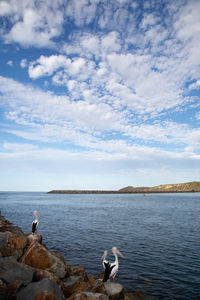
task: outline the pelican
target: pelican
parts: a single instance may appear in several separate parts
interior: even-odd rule
[[[112,250],[112,252],[115,257],[115,261],[112,263],[111,263],[106,260],[107,252],[108,251],[105,251],[102,257],[102,263],[105,270],[104,275],[103,282],[105,282],[110,279],[114,279],[118,271],[119,265],[118,259],[118,255],[119,255],[123,258],[125,258],[121,252],[115,247],[113,247]]]
[[[34,211],[35,219],[32,223],[32,231],[34,234],[37,230],[39,222],[38,220],[38,216],[42,216],[41,215],[38,211]]]

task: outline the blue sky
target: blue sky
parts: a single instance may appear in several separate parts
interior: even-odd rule
[[[150,186],[200,180],[200,47],[200,1],[178,1],[83,0],[30,0],[0,0],[0,7],[0,178],[0,190],[43,191],[54,189],[118,189],[128,185],[137,186]]]

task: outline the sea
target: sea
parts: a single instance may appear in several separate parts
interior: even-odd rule
[[[43,242],[50,250],[62,254],[69,263],[77,267],[84,266],[87,272],[97,277],[103,270],[101,257],[106,249],[108,252],[108,261],[115,261],[111,250],[113,246],[117,247],[126,258],[119,258],[119,270],[115,280],[123,285],[127,293],[139,290],[143,293],[159,300],[179,299],[184,300],[200,300],[200,193],[141,194],[51,194],[39,192],[0,192],[0,205],[1,213],[5,218],[21,228],[26,233],[31,232],[31,226],[34,219],[33,211],[38,210],[42,215],[39,219],[38,231],[43,237]]]

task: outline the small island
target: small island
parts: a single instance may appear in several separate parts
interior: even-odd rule
[[[200,182],[194,181],[195,182],[191,182],[176,184],[172,184],[160,185],[152,187],[138,187],[128,186],[124,188],[117,190],[54,190],[47,192],[50,194],[137,194],[158,193],[187,193],[200,192]]]

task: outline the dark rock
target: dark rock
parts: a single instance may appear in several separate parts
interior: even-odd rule
[[[26,285],[31,282],[33,277],[34,269],[22,263],[18,263],[15,258],[10,256],[11,257],[0,257],[0,278],[2,279],[9,284],[11,284],[14,282],[19,281],[23,284]]]
[[[19,300],[65,300],[65,298],[58,285],[54,282],[48,279],[44,279],[38,282],[31,283],[25,288],[16,294],[16,299]]]
[[[68,297],[69,293],[69,292],[66,288],[62,280],[57,277],[52,273],[48,271],[44,270],[38,270],[40,269],[36,270],[33,277],[33,281],[35,282],[40,281],[46,278],[47,278],[52,281],[53,281],[59,286],[65,297]]]
[[[7,298],[8,292],[8,287],[4,281],[0,279],[0,299],[3,300],[7,300],[8,296]]]
[[[109,300],[120,300],[124,299],[124,288],[121,284],[108,281],[109,282],[104,283],[105,290],[105,294],[107,294],[109,298]]]

